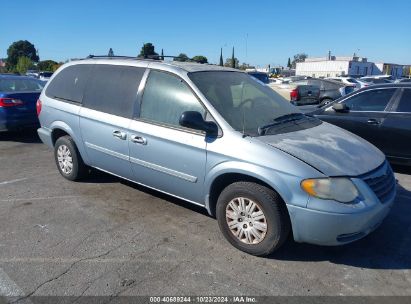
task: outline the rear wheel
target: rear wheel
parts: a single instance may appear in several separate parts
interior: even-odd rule
[[[72,181],[78,180],[85,176],[87,171],[87,167],[84,163],[73,140],[70,136],[66,135],[59,138],[57,140],[54,147],[54,154],[56,163],[60,173],[65,178]]]
[[[217,204],[217,219],[221,230],[226,239],[235,247],[245,252],[259,256],[264,256],[273,252],[281,246],[287,238],[290,230],[290,226],[288,214],[284,203],[276,192],[268,188],[255,183],[247,182],[236,182],[226,187],[220,195]]]

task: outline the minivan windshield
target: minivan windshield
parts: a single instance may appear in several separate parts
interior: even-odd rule
[[[313,127],[310,123],[301,123],[311,119],[305,116],[294,106],[273,90],[256,79],[242,72],[222,71],[202,71],[189,73],[189,77],[208,100],[230,125],[234,129],[248,135],[254,136],[279,133],[273,129],[286,131],[291,129],[286,126],[278,127],[283,124],[293,124],[295,129],[295,125],[300,125],[297,129]]]

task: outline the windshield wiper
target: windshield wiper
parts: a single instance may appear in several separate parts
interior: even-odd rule
[[[287,123],[296,121],[302,119],[306,117],[304,114],[300,113],[293,113],[289,114],[283,115],[274,119],[274,122],[263,126],[258,127],[258,134],[261,136],[266,134],[267,130],[273,127]]]

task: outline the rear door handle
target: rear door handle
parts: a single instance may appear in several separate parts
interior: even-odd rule
[[[376,119],[368,119],[367,123],[373,125],[378,125],[381,123]]]
[[[118,130],[114,130],[112,134],[113,136],[118,138],[122,140],[125,140],[127,138],[127,134],[124,132],[122,132]]]
[[[147,143],[147,142],[146,138],[136,135],[131,135],[131,141],[134,143],[143,144],[141,145],[146,145]]]

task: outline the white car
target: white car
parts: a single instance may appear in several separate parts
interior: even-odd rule
[[[365,81],[351,77],[328,77],[327,79],[335,80],[336,81],[351,85],[355,85],[357,90],[358,89],[363,88],[368,86],[372,84]]]
[[[290,82],[282,78],[270,78],[270,83],[277,84],[282,84]]]
[[[53,74],[53,72],[40,72],[38,78],[38,79],[42,81],[46,81],[46,82],[50,79]]]

